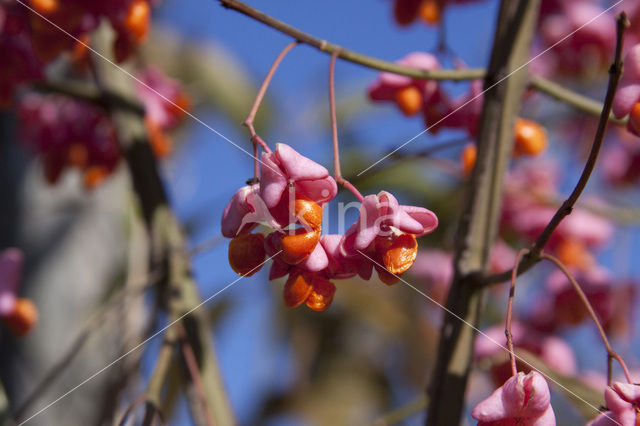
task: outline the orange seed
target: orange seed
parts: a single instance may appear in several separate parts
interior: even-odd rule
[[[246,233],[239,235],[232,239],[229,245],[228,256],[230,267],[238,274],[247,277],[256,273],[260,269],[261,265],[264,261],[266,254],[264,246],[264,236],[259,233]]]
[[[419,112],[422,106],[423,97],[421,91],[417,87],[413,86],[409,86],[404,88],[400,89],[396,92],[396,102],[403,113],[407,116],[411,116]]]
[[[636,134],[640,134],[640,102],[637,102],[632,108],[629,117],[629,122],[628,126],[636,132]]]
[[[38,311],[34,303],[30,299],[22,298],[18,298],[16,302],[13,312],[8,316],[4,318],[5,323],[9,330],[17,336],[22,337],[28,333],[38,321]]]
[[[149,30],[150,10],[149,3],[145,0],[137,0],[130,4],[127,16],[126,15],[125,25],[131,32],[137,42],[143,41]]]
[[[465,146],[462,152],[461,156],[461,160],[463,172],[464,176],[469,176],[473,169],[476,161],[477,155],[477,148],[475,144],[471,143]]]
[[[317,277],[313,282],[312,291],[306,300],[306,305],[311,309],[315,311],[324,311],[329,307],[333,299],[336,289],[335,285],[329,281]]]
[[[384,266],[393,274],[399,275],[407,271],[413,264],[416,258],[418,245],[414,235],[405,233],[399,236],[393,240],[391,246],[386,250],[382,256]]]
[[[439,23],[441,19],[441,9],[436,0],[424,0],[420,7],[419,14],[422,20],[430,24],[434,25]]]
[[[307,232],[303,229],[297,229],[293,235],[283,234],[279,234],[280,238],[280,243],[278,248],[282,250],[281,258],[286,264],[295,265],[301,262],[311,254],[319,241],[320,236],[320,232],[316,231]]]
[[[59,5],[58,0],[30,0],[31,6],[37,11],[44,14],[52,13],[58,10]]]
[[[520,118],[517,118],[515,125],[515,137],[514,156],[527,155],[538,155],[546,149],[547,145],[547,137],[546,130],[539,124],[533,121]]]
[[[94,165],[87,168],[84,173],[84,184],[85,188],[90,189],[94,189],[104,181],[109,174],[107,167]]]
[[[313,286],[301,275],[294,275],[289,277],[284,287],[283,292],[284,303],[288,307],[293,308],[298,306],[305,302],[313,290]]]
[[[315,231],[319,231],[321,227],[322,217],[322,207],[313,201],[303,198],[296,198],[294,203],[295,217],[304,225],[309,227]]]

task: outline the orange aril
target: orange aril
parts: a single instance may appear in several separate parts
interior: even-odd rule
[[[295,217],[304,225],[315,231],[319,231],[321,227],[322,217],[322,208],[319,204],[305,198],[296,198],[294,202]]]
[[[232,239],[229,245],[228,256],[229,263],[232,269],[239,275],[247,277],[256,273],[261,267],[266,255],[264,244],[264,235],[257,233],[255,234],[248,233],[241,234]]]
[[[401,110],[406,116],[410,116],[415,114],[420,111],[422,106],[423,98],[421,91],[417,87],[413,86],[409,86],[398,90],[395,95],[397,104]]]
[[[86,147],[81,143],[74,143],[69,147],[68,154],[68,161],[70,165],[82,168],[87,164],[88,157],[88,153]]]
[[[400,281],[400,279],[395,275],[391,273],[385,269],[376,265],[375,265],[378,276],[381,281],[385,284],[389,285],[393,285]]]
[[[103,166],[94,165],[87,168],[84,173],[84,184],[85,188],[89,189],[93,189],[102,183],[106,178],[109,174],[109,170]]]
[[[421,19],[426,22],[430,24],[436,24],[440,22],[441,18],[441,8],[436,0],[424,0],[420,7],[419,14]]]
[[[125,26],[131,33],[136,41],[139,42],[143,40],[149,31],[150,9],[149,3],[145,0],[137,0],[132,2],[129,8],[125,21]]]
[[[53,13],[58,10],[59,4],[58,0],[30,0],[31,6],[37,11],[43,14]]]
[[[556,248],[556,253],[558,257],[566,266],[587,267],[594,262],[593,256],[588,251],[583,243],[574,239],[569,239],[561,241]]]
[[[294,234],[279,234],[280,237],[277,249],[282,250],[281,259],[286,263],[293,265],[300,263],[312,253],[319,241],[320,236],[320,232],[315,231],[307,232],[303,229],[297,229]]]
[[[76,66],[83,67],[86,63],[89,56],[89,51],[88,47],[90,43],[90,36],[87,34],[83,34],[78,37],[78,40],[74,43],[73,48],[71,52],[71,60]]]
[[[515,137],[514,156],[527,155],[538,155],[546,149],[547,145],[547,134],[544,128],[539,124],[533,121],[520,118],[517,118],[515,125]]]
[[[153,121],[149,119],[145,119],[145,124],[147,131],[149,142],[154,153],[157,158],[163,158],[168,156],[172,152],[173,146],[171,138]]]
[[[313,290],[313,286],[307,281],[303,275],[290,275],[290,276],[285,284],[283,291],[284,302],[286,306],[291,308],[296,307],[305,302]]]
[[[471,143],[465,146],[463,150],[461,155],[462,171],[465,176],[469,176],[474,168],[477,156],[477,148],[475,144]]]
[[[335,285],[329,281],[317,277],[313,282],[312,290],[306,300],[306,305],[311,309],[315,311],[324,311],[329,307],[333,299],[336,289]]]
[[[16,300],[14,309],[11,314],[4,318],[4,322],[11,332],[20,337],[26,335],[38,321],[38,311],[34,303],[30,299],[20,298]]]
[[[634,130],[636,134],[640,135],[640,102],[637,102],[632,108],[629,115],[629,120],[628,127]]]
[[[393,239],[390,246],[382,255],[383,264],[391,274],[399,275],[407,271],[413,264],[416,258],[418,245],[414,235],[405,233],[400,235]]]

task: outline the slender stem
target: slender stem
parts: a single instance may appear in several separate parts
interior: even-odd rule
[[[330,116],[332,135],[334,166],[334,177],[337,183],[341,185],[353,193],[356,198],[361,202],[365,199],[360,192],[350,182],[343,178],[341,171],[338,134],[337,125],[335,94],[335,66],[336,60],[340,53],[340,50],[336,50],[331,56],[329,70],[329,96]]]
[[[549,254],[542,253],[541,258],[549,261],[556,265],[568,279],[584,305],[596,326],[607,351],[608,361],[608,385],[611,386],[612,376],[611,365],[610,361],[612,358],[617,360],[621,366],[628,382],[632,383],[628,368],[620,356],[615,352],[613,350],[609,342],[604,329],[598,317],[584,292],[563,263],[557,258]]]
[[[577,109],[597,117],[601,115],[604,106],[599,102],[571,90],[562,85],[539,76],[532,76],[530,82],[530,86],[540,92],[553,98],[561,101]],[[609,114],[609,121],[619,125],[626,125],[628,119],[617,119],[613,114]]]
[[[266,153],[272,152],[268,146],[262,139],[258,137],[254,128],[254,123],[255,117],[274,74],[281,62],[288,52],[296,46],[299,42],[295,41],[288,44],[279,54],[274,61],[260,87],[247,117],[243,123],[249,130],[251,136],[251,140],[254,145],[258,143]],[[254,156],[256,160],[257,164],[257,156]]]
[[[341,166],[340,167],[339,148],[337,125],[337,121],[335,99],[335,63],[340,51],[336,51],[331,56],[329,70],[329,95],[330,117],[332,134],[334,165],[334,173],[336,180],[342,179]]]
[[[485,73],[484,69],[437,70],[422,70],[382,60],[359,53],[315,37],[274,18],[246,4],[236,0],[219,0],[223,7],[235,10],[280,32],[289,35],[299,42],[306,44],[326,53],[332,54],[339,50],[338,56],[344,60],[382,71],[386,71],[419,79],[442,80],[452,80],[457,81],[479,79],[484,77]]]
[[[512,335],[511,330],[511,324],[513,307],[513,303],[515,296],[515,286],[516,282],[518,265],[523,256],[528,252],[528,249],[521,249],[518,253],[516,257],[511,279],[508,303],[505,326],[505,333],[507,340],[507,346],[509,353],[513,376],[517,375],[517,368]]]
[[[520,274],[525,272],[540,260],[540,256],[551,235],[563,219],[572,212],[574,206],[587,184],[595,166],[604,138],[618,84],[622,74],[623,65],[622,60],[623,34],[630,24],[626,15],[623,11],[617,18],[617,39],[614,60],[609,70],[609,80],[604,104],[590,153],[581,175],[570,196],[564,201],[537,239],[530,251],[522,260],[519,265]],[[479,287],[506,281],[513,272],[510,270],[488,276],[478,282]]]
[[[183,357],[191,378],[197,391],[203,413],[206,419],[207,425],[211,426],[216,425],[206,402],[206,397],[202,380],[198,367],[197,361],[192,347],[186,337],[186,332],[182,323],[180,322],[176,324],[178,337],[180,344]]]

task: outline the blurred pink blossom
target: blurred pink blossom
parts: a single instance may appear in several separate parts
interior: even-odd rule
[[[618,90],[615,97],[612,110],[615,116],[619,118],[629,115],[629,119],[627,127],[630,132],[640,137],[640,44],[637,44],[629,50],[624,59],[624,73]]]
[[[586,0],[567,0],[563,2],[557,2],[556,13],[544,13],[540,26],[540,31],[543,44],[541,50],[554,46],[551,50],[547,51],[544,55],[549,55],[555,60],[554,71],[574,76],[601,70],[608,65],[611,59],[611,53],[614,49],[616,36],[613,16],[612,12],[605,12],[603,8],[595,2]],[[552,65],[551,61],[546,64]],[[604,13],[604,17],[599,15]]]

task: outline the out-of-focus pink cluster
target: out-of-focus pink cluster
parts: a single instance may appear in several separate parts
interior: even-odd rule
[[[375,82],[370,85],[368,92],[370,99],[376,102],[394,102],[406,116],[410,116],[421,112],[425,122],[431,133],[436,133],[442,128],[452,128],[465,130],[471,135],[475,135],[477,131],[477,124],[482,106],[482,83],[478,81],[472,81],[468,92],[457,98],[453,99],[436,80],[420,80],[383,71]],[[421,70],[435,70],[440,68],[440,64],[437,58],[432,54],[414,51],[396,63]]]
[[[85,185],[90,188],[95,186],[114,170],[120,160],[120,151],[113,126],[107,115],[100,109],[88,103],[61,95],[51,94],[28,93],[21,98],[18,108],[20,138],[38,153],[42,160],[46,178],[49,183],[56,183],[66,167],[77,167],[83,172]]]
[[[557,197],[557,172],[553,163],[548,160],[519,163],[514,169],[510,170],[505,181],[505,193],[501,220],[502,232],[524,238],[528,242],[532,242],[539,236],[556,212],[557,207],[549,203]],[[599,248],[609,241],[613,232],[613,225],[607,220],[581,208],[575,208],[571,214],[563,219],[552,235],[547,245],[547,250],[557,254],[565,264],[572,266],[587,267],[593,264],[593,258],[589,251]]]
[[[544,1],[540,16],[540,40],[539,51],[544,53],[531,64],[537,72],[549,75],[559,74],[576,77],[593,75],[606,69],[611,60],[616,40],[616,34],[613,11],[606,12],[598,3],[591,0],[572,0],[560,1]]]
[[[0,106],[7,106],[11,100],[16,86],[42,77],[45,65],[57,58],[62,52],[75,50],[75,54],[86,50],[82,44],[89,41],[89,33],[98,26],[102,18],[107,19],[115,30],[114,52],[117,61],[123,61],[129,57],[139,43],[144,40],[149,30],[150,6],[148,0],[121,0],[105,2],[89,2],[82,0],[29,0],[26,6],[14,1],[7,0],[0,2],[0,55],[3,59],[3,65],[0,71]]]
[[[634,283],[626,282],[617,282],[613,276],[605,269],[597,265],[586,268],[579,268],[571,267],[571,272],[598,316],[608,334],[614,335],[626,332],[631,319],[636,292]],[[537,329],[546,332],[553,332],[571,326],[575,326],[589,320],[588,311],[568,280],[561,271],[554,271],[546,279],[544,295],[534,302],[530,315],[529,323]]]
[[[624,73],[618,90],[616,94],[612,108],[614,115],[620,119],[628,115],[629,119],[627,129],[636,136],[640,136],[640,43],[631,48],[624,58]]]
[[[153,67],[148,67],[142,71],[137,81],[136,90],[137,97],[143,104],[145,108],[145,123],[151,145],[157,157],[165,157],[171,153],[173,144],[166,132],[176,127],[184,117],[190,106],[190,101],[180,82],[169,77],[160,70]]]
[[[223,235],[232,239],[229,248],[229,263],[239,275],[250,276],[261,268],[267,255],[273,258],[269,280],[289,275],[283,291],[285,304],[291,308],[304,303],[313,310],[323,310],[329,308],[336,287],[330,280],[349,278],[357,275],[367,280],[371,278],[374,268],[382,281],[389,285],[398,281],[397,277],[411,267],[417,255],[417,237],[433,232],[438,222],[434,213],[424,208],[400,205],[393,195],[385,191],[364,197],[357,222],[342,235],[335,234],[321,235],[322,206],[334,198],[337,192],[336,182],[324,167],[303,156],[286,144],[276,144],[275,152],[262,153],[259,183],[239,188],[223,212],[221,227]],[[260,224],[266,228],[266,237],[260,232],[251,233]]]
[[[46,179],[50,183],[57,182],[63,171],[69,167],[76,167],[83,173],[85,187],[92,188],[99,184],[114,171],[121,157],[121,152],[112,122],[103,109],[84,101],[57,94],[45,94],[30,92],[20,97],[18,104],[18,126],[21,140],[36,152],[42,159]],[[163,157],[171,152],[171,142],[165,132],[177,125],[184,112],[179,108],[187,108],[187,100],[178,82],[168,77],[156,69],[147,69],[141,73],[138,95],[146,110],[145,121],[150,143],[156,156]]]

